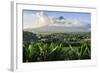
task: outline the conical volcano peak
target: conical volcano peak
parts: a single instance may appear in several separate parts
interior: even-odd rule
[[[63,12],[56,12],[52,11],[48,12],[50,11],[36,10],[38,11],[30,11],[32,12],[28,11],[31,13],[26,13],[28,17],[29,18],[25,17],[24,19],[24,23],[25,29],[30,29],[36,31],[37,31],[37,30],[42,32],[46,31],[50,32],[49,31],[55,32],[53,31],[58,32],[69,32],[69,31],[73,32],[88,31],[91,29],[90,15],[89,14],[79,13],[75,13],[65,12],[67,13]],[[28,23],[25,23],[26,22]]]

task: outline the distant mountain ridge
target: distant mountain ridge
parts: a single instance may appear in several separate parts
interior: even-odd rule
[[[31,27],[24,28],[24,31],[37,32],[46,32],[55,33],[59,33],[74,32],[90,32],[91,25],[84,21],[82,21],[75,19],[71,20],[65,19],[65,18],[61,16],[58,18],[53,18],[52,16],[52,18],[48,16],[48,15],[43,12],[40,12],[36,13],[36,22],[35,20],[36,24],[31,25]]]
[[[79,27],[74,28],[70,27],[71,28],[67,27],[69,28],[65,27],[53,26],[45,26],[37,28],[31,29],[33,28],[29,29],[24,29],[24,31],[37,32],[43,32],[56,33],[61,33],[74,32],[90,32],[90,29],[88,28],[77,28]]]

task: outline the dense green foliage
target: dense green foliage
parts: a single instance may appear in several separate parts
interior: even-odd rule
[[[91,57],[91,44],[90,40],[91,42],[90,37],[91,39],[90,34],[91,36],[90,32],[74,33],[44,33],[38,34],[40,33],[35,34],[37,33],[28,32],[24,31],[23,34],[23,62],[32,62],[47,61],[54,61],[69,60],[77,60],[90,59]]]

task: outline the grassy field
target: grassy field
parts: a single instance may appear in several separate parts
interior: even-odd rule
[[[34,62],[49,61],[57,61],[72,60],[80,60],[91,59],[91,33],[89,32],[79,32],[75,33],[77,32],[73,33],[75,32],[71,33],[34,33],[26,31],[23,31],[23,62]]]

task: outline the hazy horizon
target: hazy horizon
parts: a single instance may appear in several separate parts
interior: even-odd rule
[[[61,32],[59,31],[64,32],[71,32],[75,31],[76,32],[80,31],[85,32],[91,31],[91,15],[90,13],[86,13],[72,12],[65,12],[57,11],[59,12],[55,11],[41,11],[37,10],[39,11],[33,10],[23,10],[23,28],[24,30],[28,29],[32,30],[32,28],[34,32],[34,30],[37,31],[44,31],[42,32],[49,31],[47,32],[52,31],[56,31]]]

